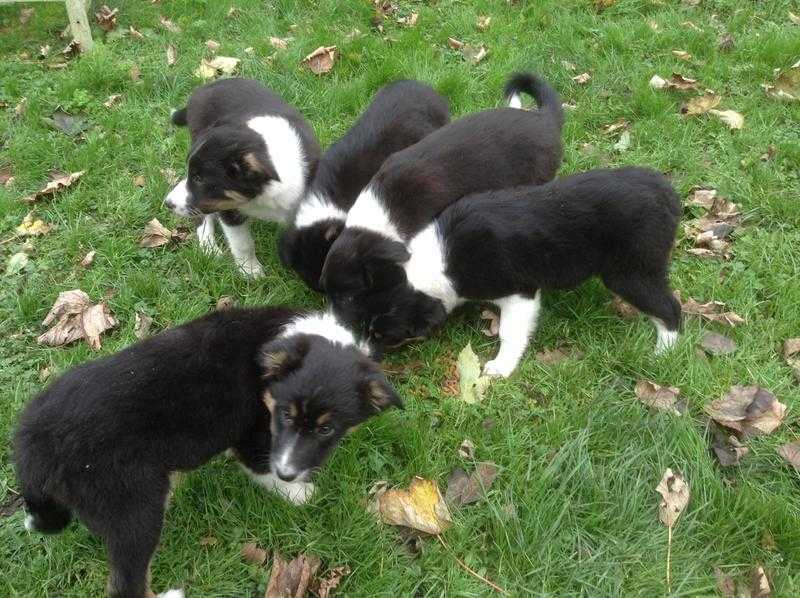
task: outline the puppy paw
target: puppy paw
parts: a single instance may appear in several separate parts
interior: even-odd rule
[[[183,589],[170,589],[166,591],[158,594],[155,598],[185,598],[185,593]]]
[[[262,265],[256,260],[250,260],[239,264],[240,271],[248,278],[253,279],[258,279],[264,277],[264,271]]]
[[[499,377],[508,378],[513,372],[515,368],[515,364],[507,364],[495,359],[496,360],[491,360],[486,363],[483,369],[483,375],[493,377]]]

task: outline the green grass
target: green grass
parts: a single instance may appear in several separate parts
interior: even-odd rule
[[[132,25],[147,37],[109,40],[96,28],[97,49],[59,71],[36,59],[40,46],[63,47],[64,7],[39,3],[28,26],[18,24],[19,5],[0,11],[0,155],[0,167],[11,166],[17,182],[0,190],[0,240],[8,239],[28,208],[19,198],[41,187],[50,169],[87,172],[74,188],[34,208],[37,215],[58,228],[33,242],[27,271],[0,279],[0,500],[15,489],[9,444],[16,416],[29,397],[43,387],[39,372],[48,367],[56,374],[95,355],[83,344],[54,349],[37,346],[40,323],[59,291],[79,287],[96,299],[106,296],[121,325],[104,339],[103,355],[132,343],[135,310],[147,310],[158,330],[203,314],[224,294],[250,305],[285,303],[319,308],[323,302],[280,266],[274,250],[277,227],[260,222],[255,227],[266,278],[254,283],[239,277],[229,257],[206,258],[192,241],[172,250],[144,250],[136,246],[141,229],[154,215],[170,227],[178,222],[160,205],[168,187],[160,169],[183,171],[188,135],[168,125],[169,109],[181,105],[197,82],[192,75],[211,37],[222,44],[219,54],[241,57],[241,74],[262,80],[307,114],[324,146],[343,133],[382,83],[409,76],[430,82],[450,99],[454,116],[498,105],[505,76],[514,69],[533,69],[544,75],[576,108],[567,112],[563,174],[608,164],[646,164],[670,173],[684,196],[693,185],[710,185],[743,206],[748,218],[736,238],[733,262],[703,261],[676,250],[672,280],[687,296],[724,301],[749,322],[730,333],[740,348],[727,358],[703,359],[695,351],[705,325],[688,319],[678,348],[664,359],[653,358],[654,332],[647,321],[623,322],[610,311],[608,294],[599,283],[545,297],[544,316],[528,357],[512,379],[495,383],[482,405],[467,406],[442,393],[448,354],[471,342],[484,361],[496,351],[496,341],[482,336],[477,306],[466,309],[435,337],[396,356],[391,361],[420,360],[426,367],[394,378],[408,408],[374,420],[344,442],[318,479],[319,494],[308,507],[295,508],[251,485],[233,464],[222,457],[186,477],[172,503],[153,568],[154,589],[185,585],[193,596],[253,596],[264,591],[270,568],[243,564],[238,549],[248,540],[285,553],[314,552],[330,567],[347,564],[352,570],[339,591],[350,596],[474,596],[488,594],[489,588],[459,567],[454,556],[515,595],[664,595],[667,533],[657,520],[655,486],[666,466],[683,471],[692,488],[692,500],[673,533],[672,594],[713,595],[715,566],[744,577],[758,563],[765,567],[779,596],[800,595],[800,479],[774,451],[779,444],[798,437],[800,393],[779,353],[782,339],[800,335],[800,179],[800,106],[768,100],[759,85],[800,59],[800,29],[786,18],[795,1],[706,0],[693,9],[677,1],[623,0],[599,15],[588,0],[399,2],[400,14],[421,13],[413,30],[386,23],[387,42],[371,26],[369,1],[236,1],[241,16],[228,19],[229,2],[175,0],[158,4],[120,1],[119,30]],[[453,467],[463,465],[456,448],[466,436],[475,442],[477,460],[495,460],[501,472],[486,501],[456,511],[445,549],[434,539],[424,539],[419,555],[405,548],[403,532],[377,523],[362,507],[369,488],[379,478],[404,485],[417,473],[444,483]],[[79,525],[52,539],[22,531],[21,511],[0,520],[0,595],[99,595],[107,572],[102,544]],[[751,452],[738,467],[722,470],[709,453],[701,407],[737,383],[763,385],[788,405],[788,417],[775,435],[748,441]],[[668,76],[674,69],[723,94],[722,106],[745,114],[745,129],[733,133],[715,118],[679,116],[680,94],[649,89],[651,75]],[[688,417],[647,412],[631,391],[640,377],[680,387],[689,403]],[[60,107],[85,113],[93,125],[80,141],[47,128],[40,119]],[[318,78],[297,65],[316,46],[338,44],[340,57],[332,73]],[[564,341],[586,353],[583,359],[547,368],[532,359],[532,352]],[[448,36],[488,45],[489,57],[476,67],[445,45]],[[620,155],[600,128],[623,116],[631,122],[632,146]],[[270,35],[295,38],[267,63]],[[161,13],[181,24],[183,34],[170,34],[157,24]],[[20,239],[0,244],[2,263],[23,247]],[[728,30],[736,42],[727,54],[717,50],[717,38]],[[77,264],[89,248],[98,251],[94,266],[85,270]],[[489,30],[479,33],[474,23],[482,13],[493,16]],[[120,107],[109,110],[102,103],[115,92],[125,95]],[[178,48],[178,65],[166,66],[167,43]],[[588,70],[593,78],[583,87],[570,77]],[[673,48],[693,53],[691,64],[672,56]],[[17,119],[12,108],[27,96],[27,112]],[[127,72],[136,63],[142,81],[133,83]],[[199,540],[211,534],[219,543],[201,547]],[[137,174],[146,177],[143,189],[131,184]],[[349,41],[344,37],[355,27],[364,34]],[[774,536],[776,548],[762,542],[765,532]],[[577,64],[577,72],[565,71],[563,60]],[[772,144],[774,159],[758,158]]]

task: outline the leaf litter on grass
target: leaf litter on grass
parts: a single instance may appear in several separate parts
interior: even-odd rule
[[[708,424],[712,437],[712,442],[711,447],[720,464],[724,467],[738,465],[742,459],[749,453],[750,449],[739,441],[737,437],[729,432],[712,420],[709,420]]]
[[[185,241],[191,233],[186,227],[180,226],[172,230],[170,230],[163,226],[158,219],[154,218],[145,225],[139,245],[141,248],[152,248]]]
[[[335,62],[337,50],[337,46],[321,46],[309,54],[302,60],[302,64],[308,68],[313,73],[317,75],[326,74],[332,70]]]
[[[85,171],[79,171],[69,174],[55,173],[42,189],[32,194],[22,198],[22,202],[32,203],[44,198],[53,196],[60,191],[68,188],[85,174]]]
[[[84,338],[93,350],[99,350],[101,346],[100,336],[104,332],[117,326],[118,322],[104,302],[94,304],[86,293],[79,289],[61,292],[42,323],[43,326],[52,326],[49,330],[37,338],[37,343],[57,347],[62,346]]]
[[[445,500],[455,508],[474,503],[481,499],[491,487],[497,476],[497,466],[492,462],[482,462],[477,464],[474,471],[470,474],[460,467],[453,470],[448,479],[445,495]]]
[[[316,574],[322,564],[320,558],[313,555],[301,554],[290,561],[286,560],[281,554],[275,552],[270,577],[264,598],[301,598],[307,595]]]
[[[667,468],[655,489],[662,497],[658,507],[659,520],[668,528],[667,558],[666,569],[666,579],[667,591],[671,593],[671,554],[672,530],[690,500],[690,489],[688,484],[679,472],[673,473],[672,469]]]
[[[783,354],[786,364],[792,369],[795,379],[800,383],[800,337],[796,338],[790,338],[785,341],[783,347]]]
[[[36,236],[42,236],[50,232],[55,226],[51,224],[46,224],[40,219],[34,219],[33,212],[29,212],[23,219],[21,223],[15,228],[16,234],[23,237]]]
[[[485,393],[492,381],[491,377],[481,375],[480,363],[477,356],[473,350],[469,342],[459,354],[457,362],[457,367],[459,382],[460,399],[469,404],[474,404],[480,402],[484,397]]]
[[[240,551],[240,554],[243,561],[249,564],[262,565],[266,562],[268,554],[267,551],[261,548],[254,542],[244,543]]]
[[[212,59],[202,59],[200,64],[194,72],[195,76],[203,80],[211,80],[223,75],[232,75],[237,69],[240,62],[238,58],[223,56],[217,56]]]
[[[638,380],[634,388],[634,392],[638,400],[647,406],[654,409],[671,413],[675,415],[683,415],[687,409],[685,401],[677,401],[680,394],[680,389],[673,386],[666,387],[649,380]]]
[[[779,455],[785,459],[799,474],[800,472],[800,440],[797,440],[785,443],[776,449]]]
[[[382,521],[389,524],[412,528],[426,533],[435,535],[439,534],[452,525],[451,515],[435,481],[416,476],[412,480],[407,490],[399,488],[386,489],[378,488],[375,493],[375,504]]]
[[[770,434],[780,426],[785,416],[786,406],[777,400],[773,394],[765,389],[755,385],[747,386],[736,386],[731,387],[728,393],[721,398],[704,406],[704,410],[714,421],[747,437],[765,435]]]

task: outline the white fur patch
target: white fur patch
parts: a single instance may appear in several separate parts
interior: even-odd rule
[[[205,215],[196,229],[199,244],[203,252],[208,255],[219,255],[221,251],[215,240],[215,226],[216,216],[212,214]]]
[[[522,99],[520,94],[514,92],[508,99],[508,107],[518,109],[522,108]]]
[[[356,345],[356,341],[354,336],[346,327],[341,324],[331,312],[320,312],[302,316],[294,320],[284,328],[283,337],[288,337],[297,334],[306,334],[322,336],[332,342],[345,346],[349,346]]]
[[[184,590],[180,589],[170,589],[166,591],[158,594],[156,598],[184,598],[185,596]]]
[[[541,291],[537,291],[533,299],[517,295],[513,295],[492,301],[501,309],[498,335],[500,342],[500,348],[496,357],[485,364],[484,371],[485,375],[507,377],[511,375],[516,368],[528,345],[530,338],[535,331],[541,307]]]
[[[164,201],[167,206],[175,213],[182,216],[187,216],[192,215],[188,205],[188,200],[189,194],[187,186],[187,179],[184,178],[176,184],[174,188],[169,192]]]
[[[299,433],[295,433],[295,434],[291,441],[285,446],[281,446],[281,451],[274,460],[274,470],[276,473],[285,477],[296,477],[299,473],[296,468],[292,465],[292,460],[295,447],[299,438]]]
[[[313,192],[303,200],[300,204],[296,214],[294,224],[296,228],[301,228],[310,226],[318,222],[331,219],[338,220],[344,222],[348,214],[336,206],[326,197]]]
[[[313,495],[315,491],[315,487],[313,483],[309,482],[286,482],[271,473],[263,474],[257,474],[243,465],[241,466],[248,474],[253,481],[264,488],[277,494],[283,498],[297,505],[303,504],[309,500]]]
[[[248,222],[234,226],[227,225],[224,221],[220,221],[222,228],[235,261],[243,273],[247,276],[254,279],[263,277],[264,271],[255,253],[255,244],[250,231]]]
[[[305,180],[308,166],[300,138],[293,126],[284,118],[277,116],[258,116],[249,120],[247,125],[263,138],[271,161],[280,180],[269,182],[258,196],[239,209],[243,213],[259,219],[286,222],[294,206],[300,199],[305,190]]]
[[[386,208],[371,186],[367,186],[360,194],[347,215],[346,227],[351,228],[357,227],[375,232],[393,240],[402,242],[402,238],[394,225]]]
[[[442,241],[435,222],[430,224],[409,241],[408,247],[411,257],[404,265],[407,278],[413,288],[441,301],[448,313],[464,301],[457,294],[451,281],[445,274],[446,265]]]
[[[678,337],[678,330],[669,330],[661,320],[657,318],[651,318],[652,321],[657,331],[657,340],[655,352],[657,355],[665,353],[669,350],[676,344]]]
[[[23,524],[25,529],[30,532],[36,531],[34,524],[34,517],[30,514],[26,514]]]

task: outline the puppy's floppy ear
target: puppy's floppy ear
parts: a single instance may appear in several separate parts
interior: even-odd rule
[[[280,260],[284,266],[292,268],[294,264],[295,249],[297,243],[298,235],[295,229],[291,228],[283,231],[280,236],[278,242],[278,253]]]
[[[442,324],[447,318],[447,312],[442,302],[421,292],[417,291],[414,303],[414,318],[413,322],[415,330],[414,336],[429,336],[433,330]]]
[[[404,407],[402,401],[397,393],[389,383],[384,375],[379,372],[371,372],[362,380],[360,392],[364,406],[373,413],[379,413],[393,406],[403,410]]]
[[[373,255],[368,256],[364,263],[363,269],[364,273],[364,282],[368,288],[386,288],[404,282],[406,273],[399,266],[410,259],[410,254],[403,243],[395,241],[384,241],[383,239]]]
[[[240,175],[248,179],[255,180],[270,180],[281,181],[274,167],[266,156],[260,152],[252,151],[246,151],[235,160],[234,164]]]
[[[259,363],[262,368],[262,375],[265,380],[272,382],[283,378],[301,366],[309,348],[309,339],[304,335],[298,335],[293,337],[272,342],[264,347],[259,357]]]

